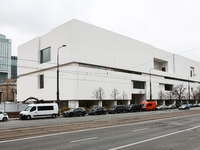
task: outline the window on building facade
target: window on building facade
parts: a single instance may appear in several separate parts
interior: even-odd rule
[[[42,89],[44,88],[44,75],[39,75],[39,88]]]
[[[44,63],[50,61],[51,59],[51,47],[49,47],[40,51],[40,63]]]
[[[190,77],[193,77],[194,75],[194,67],[190,67]]]
[[[145,89],[145,82],[139,81],[133,81],[133,88],[136,89]]]
[[[173,87],[173,85],[165,84],[165,90],[168,91],[172,91]]]

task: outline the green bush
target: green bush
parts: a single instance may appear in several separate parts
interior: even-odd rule
[[[102,106],[108,111],[109,108],[111,108],[111,106]]]
[[[67,107],[63,107],[61,111],[62,112],[67,111],[71,108]]]

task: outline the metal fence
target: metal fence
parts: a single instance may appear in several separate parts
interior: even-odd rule
[[[4,110],[6,112],[17,112],[22,111],[30,104],[9,104],[5,103],[4,105],[4,103],[2,104],[1,102],[0,106],[0,110]]]

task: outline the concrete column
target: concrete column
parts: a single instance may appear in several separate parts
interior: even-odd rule
[[[157,106],[157,100],[155,100],[156,104]]]
[[[78,108],[79,106],[79,101],[73,101],[69,100],[68,103],[68,107],[71,108]]]
[[[163,105],[165,105],[165,100],[163,100]]]
[[[173,104],[177,105],[176,104],[176,100],[174,100]]]
[[[128,106],[130,104],[130,100],[123,100],[122,103],[123,105]]]
[[[102,107],[102,100],[99,100],[99,102],[98,106]]]

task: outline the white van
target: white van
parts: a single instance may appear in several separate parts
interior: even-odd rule
[[[58,113],[58,107],[57,103],[46,103],[42,104],[32,104],[28,105],[28,106],[25,110],[20,112],[19,117],[19,119],[25,119],[30,120],[32,118],[40,118],[49,117],[56,118],[56,117]]]

